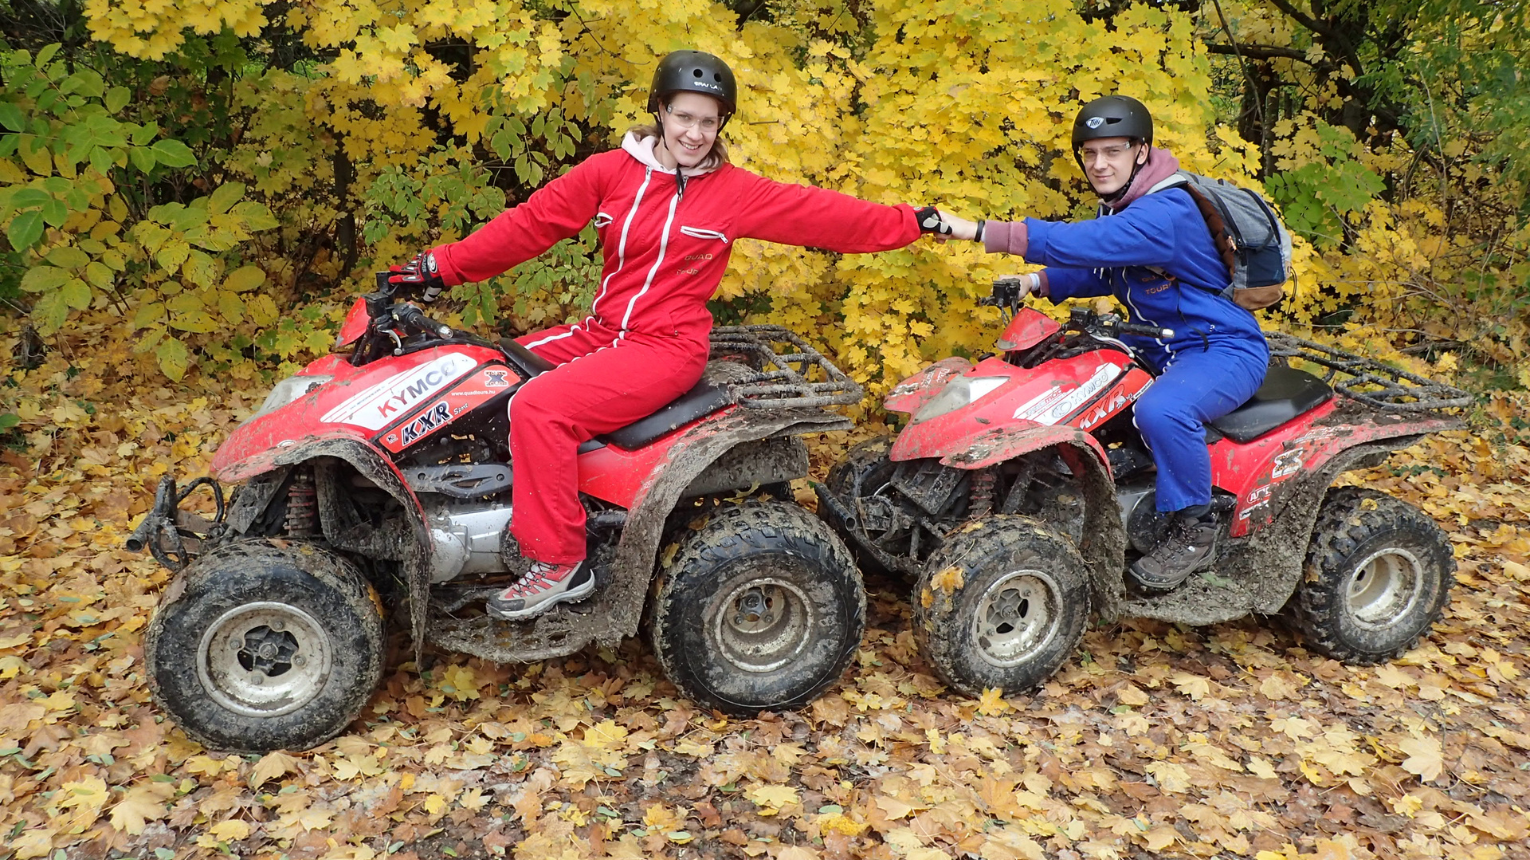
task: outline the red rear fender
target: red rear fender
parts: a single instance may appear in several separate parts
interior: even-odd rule
[[[1238,501],[1230,535],[1238,537],[1267,525],[1274,513],[1282,485],[1300,476],[1324,470],[1335,457],[1356,446],[1381,444],[1390,448],[1407,447],[1417,436],[1460,428],[1460,420],[1448,417],[1407,418],[1379,413],[1354,421],[1340,420],[1343,398],[1337,398],[1251,442],[1240,444],[1224,437],[1211,447],[1213,485],[1235,495]]]

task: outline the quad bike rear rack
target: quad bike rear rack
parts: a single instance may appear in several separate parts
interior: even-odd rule
[[[776,409],[855,404],[863,398],[863,389],[794,332],[776,325],[716,326],[711,333],[711,359],[742,358],[752,372],[742,372],[727,381],[740,406],[752,409]]]
[[[1356,401],[1378,408],[1396,412],[1438,411],[1465,407],[1473,403],[1472,395],[1464,390],[1425,378],[1369,358],[1279,332],[1266,332],[1273,359],[1283,359],[1288,366],[1294,360],[1326,368],[1326,373],[1315,373],[1335,391]]]

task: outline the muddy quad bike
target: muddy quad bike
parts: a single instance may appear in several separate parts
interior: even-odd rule
[[[1208,568],[1168,593],[1136,594],[1125,578],[1129,563],[1154,548],[1169,524],[1155,509],[1153,461],[1131,421],[1131,405],[1155,379],[1120,336],[1169,337],[1172,332],[1077,308],[1063,327],[1032,308],[1020,308],[1015,282],[1001,278],[985,303],[1001,307],[1008,322],[994,357],[943,359],[896,386],[884,402],[889,411],[913,415],[896,438],[874,439],[857,447],[817,486],[821,514],[850,544],[864,568],[896,572],[913,581],[914,631],[929,661],[949,685],[972,696],[992,687],[1019,693],[1042,683],[1076,650],[1092,608],[1107,622],[1124,614],[1198,625],[1286,610],[1311,648],[1340,660],[1363,664],[1385,661],[1409,649],[1440,615],[1453,582],[1454,560],[1445,534],[1422,510],[1370,489],[1331,486],[1341,472],[1375,466],[1427,434],[1463,426],[1448,410],[1469,404],[1470,395],[1370,360],[1282,334],[1268,335],[1274,357],[1266,380],[1251,401],[1207,427],[1220,536]]]
[[[859,401],[861,389],[795,334],[774,325],[714,329],[708,373],[696,387],[649,417],[582,445],[577,463],[598,590],[589,598],[522,621],[499,621],[483,612],[484,599],[530,567],[508,530],[514,469],[508,448],[508,402],[522,383],[553,365],[513,341],[490,342],[431,321],[414,305],[398,302],[383,273],[376,292],[359,299],[343,327],[337,351],[275,386],[263,406],[219,447],[207,476],[178,491],[173,478],[161,480],[152,509],[127,543],[175,571],[144,637],[147,674],[155,701],[193,738],[212,748],[253,752],[311,747],[337,735],[358,716],[382,675],[384,658],[383,617],[391,612],[411,631],[418,658],[422,642],[500,662],[534,661],[569,654],[593,642],[610,648],[637,631],[647,604],[649,636],[662,668],[683,694],[704,707],[738,715],[802,706],[837,681],[861,641],[865,609],[863,585],[847,548],[821,521],[794,503],[787,482],[809,472],[803,433],[849,428],[849,420],[823,407]],[[180,507],[187,495],[206,486],[215,496],[212,522]],[[242,482],[225,506],[220,482]]]

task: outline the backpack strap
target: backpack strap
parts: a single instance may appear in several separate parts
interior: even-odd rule
[[[1219,257],[1226,267],[1231,281],[1236,273],[1236,243],[1234,237],[1229,235],[1229,222],[1215,202],[1195,188],[1191,175],[1181,170],[1153,185],[1146,193],[1150,194],[1159,191],[1177,187],[1182,188],[1188,193],[1206,223]],[[1148,267],[1165,275],[1158,267]]]
[[[1230,280],[1236,276],[1237,245],[1235,236],[1231,235],[1230,221],[1215,202],[1197,189],[1192,184],[1186,183],[1183,187],[1195,203],[1207,226],[1218,254],[1227,269]]]
[[[1190,184],[1190,177],[1183,171],[1177,171],[1174,173],[1150,187],[1145,194],[1150,194],[1158,191]]]

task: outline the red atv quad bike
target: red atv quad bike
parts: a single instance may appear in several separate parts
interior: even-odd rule
[[[1427,434],[1463,426],[1448,410],[1469,404],[1469,394],[1369,360],[1286,335],[1268,335],[1274,358],[1264,385],[1249,402],[1207,427],[1220,536],[1210,566],[1167,594],[1134,594],[1125,577],[1130,562],[1152,550],[1169,524],[1154,508],[1154,464],[1131,420],[1131,405],[1155,379],[1119,336],[1169,337],[1172,332],[1079,308],[1063,326],[1019,302],[1015,282],[1000,278],[986,304],[1001,306],[1008,321],[995,357],[943,359],[898,385],[885,400],[887,410],[913,415],[896,438],[875,439],[856,447],[817,486],[821,514],[851,545],[863,567],[897,572],[912,580],[915,633],[929,661],[949,685],[974,697],[990,687],[1018,693],[1039,685],[1074,653],[1092,609],[1104,620],[1138,616],[1197,625],[1286,610],[1311,647],[1336,659],[1363,664],[1385,661],[1409,649],[1440,615],[1453,582],[1454,560],[1446,535],[1423,511],[1374,490],[1331,486],[1341,472],[1375,466]],[[1290,365],[1312,365],[1325,379]]]
[[[212,748],[253,752],[311,747],[341,733],[368,701],[384,670],[384,615],[393,614],[411,631],[418,659],[423,642],[499,662],[534,661],[569,654],[593,642],[611,648],[638,630],[645,608],[653,650],[672,683],[699,705],[737,715],[802,706],[838,680],[860,642],[865,616],[864,587],[849,551],[825,524],[794,503],[786,483],[809,472],[803,434],[850,428],[849,420],[823,407],[859,401],[861,389],[794,333],[774,326],[724,327],[713,331],[711,360],[702,383],[649,417],[583,445],[577,462],[598,590],[589,598],[519,622],[496,620],[482,610],[486,598],[529,567],[508,530],[514,469],[508,448],[508,403],[521,383],[553,366],[513,341],[494,343],[430,321],[412,304],[398,303],[383,273],[376,292],[359,299],[343,327],[337,351],[275,386],[263,406],[219,447],[207,476],[178,491],[172,477],[160,482],[152,509],[127,543],[175,571],[144,637],[146,669],[154,699],[191,737]],[[211,487],[217,508],[212,522],[180,507],[198,487]],[[242,482],[225,507],[220,482]]]

